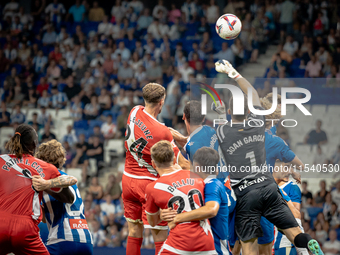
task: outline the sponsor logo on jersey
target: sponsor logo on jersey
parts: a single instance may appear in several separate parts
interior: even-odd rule
[[[86,220],[84,219],[69,219],[69,221],[71,229],[88,229],[88,225]]]
[[[238,187],[240,191],[241,191],[255,184],[258,184],[264,182],[267,178],[265,176],[261,176],[263,177],[260,177],[251,181],[249,181],[245,180],[243,183],[243,185],[241,185]]]

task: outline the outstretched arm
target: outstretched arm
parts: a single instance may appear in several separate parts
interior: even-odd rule
[[[170,127],[167,129],[169,129],[172,135],[174,140],[181,146],[184,147],[187,142],[188,137],[183,135],[178,131]]]
[[[228,76],[236,81],[240,87],[243,92],[247,95],[248,94],[248,90],[249,88],[252,92],[253,105],[256,106],[261,106],[260,98],[259,97],[258,93],[254,87],[244,78],[240,75],[228,61],[224,60],[219,61],[215,63],[215,68],[217,72],[228,74]]]

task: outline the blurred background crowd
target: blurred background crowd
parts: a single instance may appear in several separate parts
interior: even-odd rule
[[[167,96],[160,118],[166,125],[187,134],[182,119],[184,104],[190,100],[190,79],[194,78],[198,81],[217,77],[214,62],[219,59],[227,59],[242,72],[251,63],[259,63],[262,72],[256,75],[266,78],[257,87],[261,97],[272,91],[273,78],[282,78],[323,77],[325,93],[338,94],[338,89],[326,93],[327,88],[335,89],[340,87],[340,5],[339,1],[301,0],[210,1],[188,0],[181,2],[164,2],[160,0],[156,3],[135,0],[125,1],[118,0],[113,4],[101,1],[79,1],[41,0],[23,1],[12,0],[0,2],[0,139],[1,153],[6,153],[4,145],[18,124],[29,123],[37,130],[40,142],[57,139],[63,143],[67,153],[66,170],[79,177],[79,185],[82,190],[86,216],[93,234],[95,246],[119,247],[126,245],[127,227],[123,214],[124,210],[121,199],[121,180],[124,158],[123,143],[126,123],[129,112],[135,105],[142,104],[141,88],[149,82],[158,82],[166,88]],[[327,255],[340,253],[340,231],[340,183],[320,181],[320,190],[309,191],[306,183],[302,184],[303,198],[303,223],[305,230],[322,243]],[[323,131],[321,118],[311,132],[312,126],[303,129],[300,151],[306,152],[306,146],[313,145],[313,163],[325,162],[333,164],[340,164],[339,129]],[[242,20],[242,33],[235,41],[224,41],[215,33],[215,22],[222,13],[233,13]],[[310,108],[321,117],[327,114],[340,114],[340,108],[336,106],[318,105]],[[297,142],[287,130],[280,126],[277,133],[289,143]],[[154,248],[151,234],[146,229],[143,247]],[[327,147],[327,153],[322,152],[329,142],[327,137],[336,135],[336,139],[330,139],[333,145]],[[271,58],[269,66],[258,61],[260,57]],[[273,44],[276,49],[269,56],[267,51]],[[296,82],[288,82],[286,86],[296,86]],[[334,247],[327,252],[327,246]]]

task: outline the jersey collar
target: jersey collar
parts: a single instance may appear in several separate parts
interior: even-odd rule
[[[165,125],[165,124],[160,122],[150,114],[146,111],[145,112],[145,108],[144,107],[143,112],[153,119],[159,123],[163,125]]]
[[[216,179],[216,175],[209,175],[208,177],[204,179],[204,182],[205,184],[211,181],[212,179]]]
[[[191,136],[192,136],[199,132],[203,127],[204,126],[202,126],[198,128],[193,131],[190,135]]]
[[[279,186],[282,190],[284,188],[289,184],[293,182],[291,181],[289,181],[284,184],[280,186]]]

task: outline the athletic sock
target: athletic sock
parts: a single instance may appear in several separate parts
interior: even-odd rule
[[[126,253],[126,254],[131,255],[141,255],[141,251],[140,251],[143,239],[144,238],[137,238],[128,236],[127,242]]]
[[[155,255],[158,255],[159,251],[160,251],[162,246],[164,242],[165,241],[160,241],[162,242],[155,242]]]
[[[308,250],[308,242],[313,239],[312,238],[309,234],[303,233],[301,233],[297,235],[294,239],[294,245],[299,248],[307,248]]]
[[[308,249],[304,248],[295,247],[298,255],[309,255]],[[301,219],[297,218],[296,218],[296,222],[297,221],[302,232],[303,234],[304,232],[304,228],[303,230]]]

